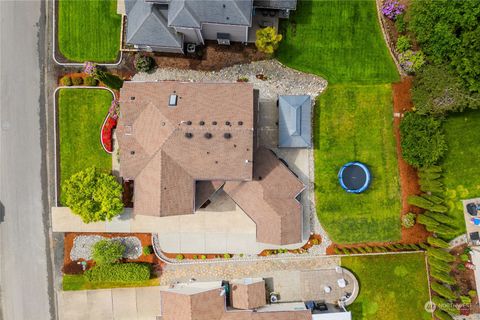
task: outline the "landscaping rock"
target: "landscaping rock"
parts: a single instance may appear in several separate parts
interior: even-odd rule
[[[92,260],[92,248],[94,244],[103,239],[108,239],[98,235],[87,236],[81,235],[83,236],[77,236],[74,240],[72,249],[70,253],[70,258],[72,261],[76,261],[80,259],[88,260]],[[125,245],[126,249],[123,258],[130,259],[136,259],[141,256],[142,252],[142,248],[141,241],[136,237],[116,237],[110,238],[114,241],[119,241]]]

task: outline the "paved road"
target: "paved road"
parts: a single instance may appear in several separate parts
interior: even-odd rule
[[[43,5],[40,1],[8,1],[0,0],[0,74],[0,200],[3,207],[4,222],[0,223],[0,290],[2,302],[1,307],[4,320],[51,319],[50,300],[51,285],[49,287],[47,244],[44,226],[46,189],[42,167],[43,151],[41,131],[41,122],[44,113],[42,97],[43,88],[41,66],[44,44],[42,15]]]

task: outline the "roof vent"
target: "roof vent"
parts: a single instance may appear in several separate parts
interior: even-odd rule
[[[135,96],[131,96],[130,99],[131,100],[135,100]]]
[[[238,121],[238,125],[241,126],[243,125],[243,121]]]
[[[192,125],[192,121],[187,121],[186,124],[188,125]]]
[[[178,96],[175,94],[171,94],[169,97],[169,102],[168,106],[171,107],[177,106],[177,104]]]
[[[229,139],[233,136],[229,133],[224,133],[224,137],[225,139]]]
[[[130,154],[133,155],[135,154],[135,151],[131,150],[133,151],[130,151]]]
[[[201,126],[205,125],[205,122],[204,121],[200,121],[199,124]]]
[[[225,125],[230,126],[231,124],[228,120],[227,122],[226,120]]]
[[[193,134],[189,132],[186,132],[185,135],[186,138],[191,139],[193,136]]]
[[[208,132],[204,134],[204,137],[207,139],[211,139],[212,138],[212,134]]]
[[[217,121],[213,121],[212,124],[213,125],[217,125]]]

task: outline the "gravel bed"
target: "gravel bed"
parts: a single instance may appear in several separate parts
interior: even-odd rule
[[[109,239],[104,237],[96,235],[88,236],[83,235],[75,237],[72,249],[70,253],[70,260],[75,261],[81,259],[88,260],[92,260],[92,248],[94,244],[103,239]],[[114,241],[118,241],[124,244],[126,248],[123,258],[130,259],[137,259],[142,253],[142,248],[141,241],[136,237],[116,237],[110,238]]]

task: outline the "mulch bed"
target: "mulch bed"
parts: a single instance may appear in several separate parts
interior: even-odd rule
[[[78,233],[70,232],[64,234],[64,265],[62,271],[66,274],[79,274],[83,273],[82,267],[77,262],[70,259],[70,252],[72,249],[74,240],[77,236],[84,235],[98,235],[106,238],[121,237],[137,237],[141,241],[142,247],[152,245],[151,238],[151,234],[145,233]],[[153,264],[155,273],[159,274],[164,263],[153,253],[147,256],[142,254],[138,259],[122,259],[122,262],[141,262]],[[87,269],[91,268],[94,264],[93,260],[87,260]],[[78,261],[84,261],[82,258]]]
[[[468,295],[469,290],[476,290],[476,285],[474,271],[469,269],[463,271],[459,271],[456,267],[464,262],[454,262],[453,267],[452,275],[455,277],[457,286],[459,291],[461,295]],[[472,298],[472,302],[470,306],[470,313],[480,313],[480,306],[478,298],[478,294],[477,297]],[[459,255],[463,254],[467,246],[466,244],[455,247],[450,252],[455,255]]]
[[[416,170],[404,161],[401,150],[400,139],[400,132],[399,128],[401,120],[399,117],[394,117],[394,131],[396,142],[396,146],[401,189],[402,209],[401,214],[403,215],[409,212],[420,214],[422,210],[407,203],[408,196],[421,193],[420,187],[418,183],[418,176]],[[392,84],[393,94],[393,103],[394,113],[398,113],[402,114],[408,111],[412,110],[413,104],[410,92],[412,85],[413,77],[404,77],[401,82]],[[430,234],[423,225],[417,224],[409,229],[402,228],[402,236],[401,240],[395,243],[407,244],[424,242]],[[349,245],[344,246],[333,244],[327,248],[327,254],[334,254],[334,246],[341,248],[345,247],[349,248],[365,246],[384,246],[393,242],[384,243],[378,242],[370,242],[368,243]]]

